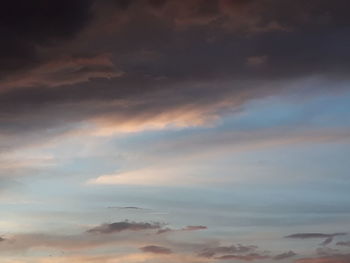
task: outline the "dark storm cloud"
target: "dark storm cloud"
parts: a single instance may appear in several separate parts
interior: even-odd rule
[[[2,10],[3,14],[3,28],[21,38],[17,41],[27,47],[31,43],[38,44],[57,43],[57,39],[68,38],[76,35],[89,22],[93,28],[93,18],[100,12],[105,12],[105,19],[110,19],[109,24],[121,29],[113,32],[113,37],[100,35],[92,36],[87,40],[94,46],[99,45],[97,50],[114,53],[115,57],[126,69],[150,74],[180,77],[212,76],[229,77],[226,75],[266,77],[289,75],[311,74],[328,71],[337,71],[348,63],[347,45],[349,41],[347,31],[350,20],[345,11],[349,5],[347,1],[339,0],[330,2],[325,0],[310,3],[289,0],[283,2],[267,0],[257,1],[218,0],[210,1],[201,0],[183,1],[115,1],[111,0],[97,1],[51,1],[49,6],[45,1],[8,1]],[[130,53],[135,55],[147,50],[160,53],[156,62],[140,60],[136,61],[131,58]],[[266,62],[260,69],[245,67],[245,61],[251,57],[267,57]],[[114,19],[126,16],[125,22],[121,25]],[[179,23],[186,26],[184,31],[175,29]],[[94,49],[84,50],[85,43],[78,43],[85,52],[94,52]],[[101,9],[104,5],[113,10]],[[14,53],[6,51],[3,55]],[[100,31],[106,30],[100,27]]]
[[[88,230],[87,232],[90,233],[94,233],[107,234],[116,233],[129,230],[132,231],[140,231],[157,229],[161,228],[161,224],[159,223],[145,223],[141,222],[141,223],[125,221],[121,221],[123,222],[118,222],[107,224],[103,224],[101,225]]]
[[[137,53],[143,48],[147,50],[157,51],[159,55],[156,61],[140,62],[130,61],[121,61],[128,70],[139,70],[151,75],[179,78],[280,78],[304,76],[312,74],[346,74],[349,54],[347,47],[349,42],[348,31],[349,20],[346,13],[342,11],[349,6],[348,2],[339,0],[331,3],[327,1],[320,1],[309,3],[302,1],[268,1],[167,1],[155,17],[147,12],[147,8],[140,3],[137,17],[130,11],[131,24],[124,26],[129,29],[122,32],[121,37],[126,44],[128,39],[138,40],[129,42],[129,52]],[[255,57],[265,57],[264,62],[257,67],[248,67],[246,62]],[[187,27],[182,30],[174,30],[179,22]],[[148,23],[137,24],[144,18]],[[145,38],[147,33],[147,40],[139,37],[143,34]],[[139,12],[145,15],[140,18]],[[134,30],[135,36],[130,33]]]
[[[171,249],[159,246],[151,245],[149,246],[141,247],[140,250],[144,251],[142,252],[157,254],[172,254],[172,253]]]
[[[85,26],[89,20],[91,15],[90,10],[91,0],[64,0],[60,1],[56,0],[50,2],[43,0],[32,1],[18,0],[12,1],[2,1],[0,11],[0,32],[2,39],[0,46],[0,72],[3,76],[4,73],[10,74],[15,70],[33,65],[37,63],[41,60],[38,50],[38,46],[47,46],[56,45],[63,41],[71,38]]]
[[[7,136],[1,148],[15,145],[11,140],[24,144],[34,140],[15,135],[44,133],[36,136],[40,138],[50,137],[65,130],[73,129],[75,124],[93,119],[102,119],[108,123],[111,119],[116,123],[151,120],[161,114],[172,112],[171,117],[184,115],[189,109],[205,116],[219,114],[228,109],[237,108],[249,100],[280,92],[288,81],[298,78],[317,76],[347,79],[350,59],[349,45],[350,41],[350,19],[347,13],[349,2],[342,0],[328,1],[324,0],[308,2],[297,0],[278,1],[268,0],[219,0],[215,1],[195,0],[187,1],[163,0],[118,1],[114,0],[92,1],[85,0],[61,1],[24,1],[16,0],[3,2],[0,14],[0,33],[4,36],[0,46],[0,133]]]

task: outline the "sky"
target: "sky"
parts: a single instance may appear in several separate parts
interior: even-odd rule
[[[0,236],[0,263],[7,263],[268,263],[350,263],[350,161],[350,33],[349,0],[100,0],[7,0],[1,2],[0,15]]]

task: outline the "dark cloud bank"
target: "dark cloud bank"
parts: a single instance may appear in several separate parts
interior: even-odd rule
[[[165,112],[175,112],[179,115],[190,108],[202,112],[215,114],[240,106],[248,100],[283,91],[289,81],[302,78],[316,77],[347,82],[349,65],[350,19],[347,13],[349,2],[344,0],[326,1],[311,1],[291,0],[283,1],[261,0],[240,1],[236,0],[146,1],[86,0],[56,1],[33,1],[15,0],[2,3],[0,25],[0,31],[3,36],[0,47],[0,133],[8,137],[0,145],[2,149],[35,141],[73,128],[81,122],[93,120],[121,123],[132,120],[145,121]],[[15,134],[30,135],[30,139],[22,136],[13,141]]]

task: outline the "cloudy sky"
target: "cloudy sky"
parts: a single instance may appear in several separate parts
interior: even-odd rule
[[[1,2],[0,15],[0,204],[0,262],[5,263],[232,263],[238,262],[280,263],[350,263],[350,257],[350,102],[350,4],[347,0],[48,0],[7,0]]]

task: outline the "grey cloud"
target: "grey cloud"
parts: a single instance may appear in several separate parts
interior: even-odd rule
[[[245,261],[249,261],[262,260],[269,259],[270,257],[270,256],[262,254],[254,253],[249,253],[251,254],[243,255],[237,255],[233,254],[225,255],[217,257],[216,258],[216,259],[221,260],[236,260],[234,259]]]
[[[168,228],[163,228],[165,229],[161,229],[157,231],[157,234],[161,234],[175,231],[175,230]]]
[[[239,244],[240,245],[234,246],[236,245],[228,246],[220,246],[216,247],[204,248],[198,255],[202,257],[206,257],[209,258],[213,257],[218,254],[225,254],[232,253],[239,254],[251,252],[253,252],[258,248],[255,246],[247,246]]]
[[[202,226],[200,225],[198,226],[187,226],[183,228],[179,229],[176,229],[166,228],[158,230],[158,232],[156,233],[161,234],[170,232],[174,232],[189,231],[193,231],[204,230],[208,228],[206,226]]]
[[[141,247],[140,249],[144,252],[156,254],[172,254],[173,252],[172,253],[171,249],[159,246],[151,245],[149,246]]]
[[[339,250],[327,247],[323,247],[321,248],[317,248],[316,250],[316,254],[319,256],[330,256],[334,255],[339,254]]]
[[[337,242],[336,245],[341,246],[349,246],[350,248],[350,241],[339,241],[341,242]]]
[[[332,243],[333,239],[333,237],[330,237],[326,239],[321,243],[321,245],[325,246],[331,243]]]
[[[149,229],[149,225],[146,223],[133,223],[137,226],[135,231],[126,232],[126,227],[118,227],[117,231],[124,232],[119,235],[106,234],[93,234],[84,232],[79,234],[70,235],[48,234],[39,233],[13,234],[9,233],[7,238],[8,242],[4,242],[0,247],[0,251],[4,253],[10,252],[20,254],[19,251],[26,251],[32,248],[42,249],[43,248],[51,248],[59,250],[64,250],[68,252],[75,251],[86,251],[90,249],[116,246],[120,246],[132,248],[138,248],[144,252],[162,255],[171,254],[175,254],[172,248],[180,253],[192,253],[199,248],[204,246],[208,246],[211,242],[207,243],[195,243],[182,240],[169,240],[165,238],[142,231],[143,229]],[[258,254],[263,255],[265,253],[254,252],[249,249],[245,249],[239,244],[234,251],[242,250],[242,254],[241,252],[236,252],[236,254],[241,255],[244,260],[253,259],[258,259]],[[148,244],[149,241],[152,245],[140,247],[140,243],[144,244]],[[232,251],[234,250],[230,247],[221,251]],[[218,257],[228,255],[226,254],[219,254]],[[101,233],[99,229],[97,233]],[[243,251],[248,251],[244,254]],[[214,240],[213,244],[217,242]],[[204,259],[198,259],[201,261]]]
[[[181,229],[181,230],[185,231],[189,231],[204,230],[208,228],[205,226],[200,225],[198,226],[187,226]]]
[[[149,230],[160,229],[162,225],[159,223],[145,223],[141,222],[141,223],[125,221],[121,221],[123,222],[118,222],[107,224],[103,224],[99,226],[92,228],[87,231],[88,233],[92,233],[107,234],[116,233],[129,230],[132,231],[140,231]]]
[[[145,210],[145,208],[144,208],[133,206],[120,207],[116,206],[110,206],[107,208],[111,209],[115,209],[130,210]]]
[[[285,238],[302,239],[316,239],[325,238],[325,240],[319,245],[325,246],[333,242],[334,237],[339,236],[343,236],[348,234],[346,233],[335,233],[331,234],[315,233],[296,233],[298,234],[293,234],[285,237]]]
[[[335,233],[331,234],[315,233],[296,233],[298,234],[294,234],[286,236],[286,238],[303,239],[323,238],[326,238],[338,236],[343,236],[347,234],[348,233]]]
[[[292,251],[287,251],[289,252],[282,253],[273,257],[274,260],[282,260],[293,257],[297,255],[296,253]]]
[[[333,254],[335,255],[331,255],[319,257],[313,257],[297,259],[295,262],[296,263],[316,263],[320,262],[325,263],[348,263],[350,259],[350,254]]]

